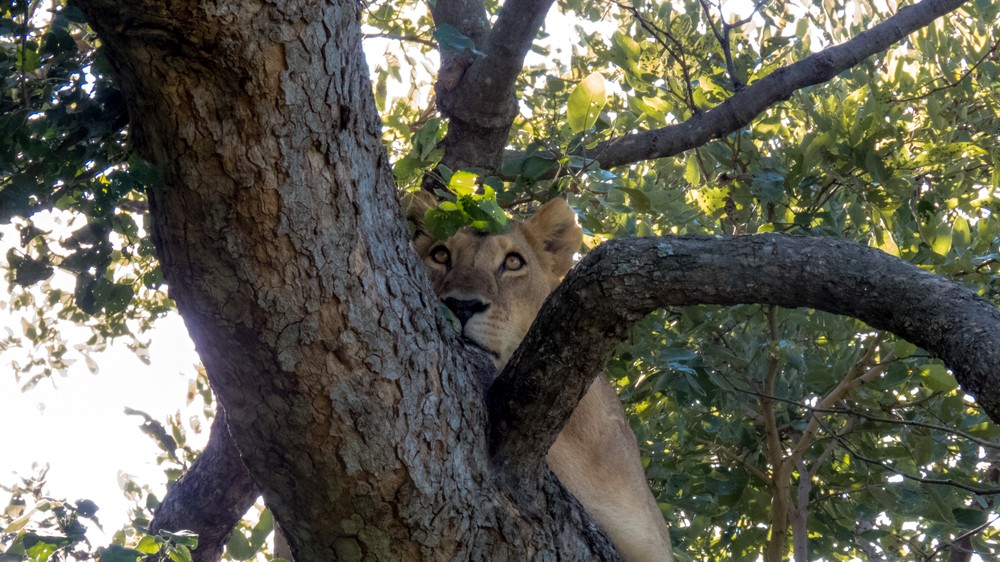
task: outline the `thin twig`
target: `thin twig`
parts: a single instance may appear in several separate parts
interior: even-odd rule
[[[693,113],[698,113],[700,110],[694,100],[691,86],[692,82],[692,74],[684,56],[683,46],[668,30],[661,28],[640,14],[638,8],[628,4],[616,3],[620,8],[630,13],[640,25],[680,66],[685,86],[685,96],[680,96],[685,102]]]
[[[969,76],[984,62],[996,53],[1000,45],[1000,40],[997,40],[989,50],[974,64],[970,67],[956,80],[950,83],[945,79],[946,85],[934,88],[922,94],[916,96],[905,98],[888,98],[891,103],[904,103],[924,99],[938,92],[955,87],[963,81]]]
[[[720,5],[714,5],[719,11],[719,19],[722,26],[721,32],[712,17],[708,0],[699,0],[712,31],[722,49],[725,60],[728,75],[735,91],[739,91],[745,87],[746,83],[741,80],[737,76],[732,54],[732,47],[730,39],[731,31],[749,23],[763,5],[763,1],[756,2],[752,11],[748,16],[732,23],[727,23]]]
[[[411,42],[421,44],[432,48],[437,49],[438,45],[435,41],[416,36],[408,35],[401,35],[383,32],[381,33],[370,33],[362,34],[362,39],[370,39],[379,38]]]
[[[1000,488],[982,489],[955,481],[950,479],[940,479],[926,478],[910,474],[895,468],[881,460],[870,458],[860,454],[851,447],[842,436],[834,431],[820,420],[819,425],[832,437],[852,456],[866,463],[879,466],[893,473],[906,479],[925,484],[940,485],[958,488],[980,496],[987,495],[995,495],[1000,494]]]

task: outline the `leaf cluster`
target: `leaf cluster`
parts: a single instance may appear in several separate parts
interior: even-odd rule
[[[19,482],[10,487],[2,488],[11,495],[7,505],[0,514],[0,561],[30,560],[34,562],[45,562],[49,560],[87,560],[95,557],[89,552],[90,545],[86,538],[87,527],[85,521],[100,526],[96,514],[99,508],[93,501],[85,499],[74,501],[57,500],[45,496],[47,466],[31,477],[22,477]]]
[[[39,2],[13,1],[0,8],[0,225],[6,225],[0,235],[13,236],[4,241],[5,272],[13,294],[7,305],[24,319],[22,337],[9,336],[6,346],[24,348],[26,356],[14,368],[29,379],[29,385],[55,371],[65,370],[65,346],[58,326],[61,319],[88,325],[94,334],[90,345],[100,345],[105,339],[126,336],[137,349],[143,346],[135,335],[148,327],[150,321],[173,308],[162,292],[162,276],[142,213],[145,209],[144,188],[157,180],[154,172],[131,153],[126,130],[128,115],[123,95],[107,74],[107,64],[79,9],[57,2],[48,7]]]

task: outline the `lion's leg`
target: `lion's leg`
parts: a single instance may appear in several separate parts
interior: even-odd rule
[[[635,437],[625,418],[620,402],[607,380],[599,379],[594,382],[551,448],[547,457],[550,467],[563,484],[579,499],[588,512],[609,536],[628,562],[672,560],[670,539],[663,517],[648,487]]]

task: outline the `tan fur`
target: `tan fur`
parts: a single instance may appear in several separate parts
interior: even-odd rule
[[[581,246],[582,232],[566,202],[558,198],[546,204],[525,223],[515,224],[504,234],[483,235],[464,228],[443,243],[419,233],[414,243],[428,270],[435,290],[445,303],[457,309],[466,308],[462,335],[491,354],[498,369],[505,365],[522,340],[543,303],[572,265],[574,254]],[[634,434],[626,422],[620,402],[606,379],[596,379],[546,456],[551,469],[607,533],[627,561],[655,561],[672,560],[669,536],[665,523],[646,482]],[[504,265],[521,266],[512,270]]]

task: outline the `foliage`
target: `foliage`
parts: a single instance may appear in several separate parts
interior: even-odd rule
[[[86,537],[87,526],[83,522],[88,521],[99,526],[96,514],[99,508],[92,500],[84,499],[73,502],[55,500],[44,496],[47,467],[30,477],[23,477],[20,482],[9,488],[3,488],[10,493],[10,500],[0,516],[0,545],[6,546],[0,554],[0,560],[28,560],[44,562],[50,559],[63,560],[70,558],[84,560],[91,558]]]
[[[440,166],[446,123],[434,110],[435,48],[477,51],[454,27],[435,27],[425,5],[412,2],[371,4],[363,15],[373,66],[373,90],[383,118],[383,135],[400,188],[414,189],[430,174],[445,202],[425,219],[439,238],[466,224],[486,230],[502,228],[506,218],[560,193],[577,209],[590,246],[615,237],[675,234],[748,234],[777,231],[804,235],[840,237],[868,244],[967,285],[1000,305],[1000,167],[1000,69],[997,4],[979,0],[821,86],[806,88],[757,117],[751,126],[679,156],[608,169],[578,153],[628,133],[681,122],[714,107],[747,85],[825,46],[846,41],[897,10],[895,2],[783,2],[717,5],[709,1],[598,3],[560,1],[520,75],[520,109],[500,176]],[[922,351],[849,318],[809,311],[743,306],[662,311],[645,320],[608,368],[629,409],[648,462],[647,472],[681,553],[696,560],[757,560],[773,540],[781,558],[797,536],[814,559],[935,559],[964,539],[985,559],[998,556],[995,507],[998,431],[941,366]],[[122,96],[107,76],[98,45],[72,7],[41,15],[35,2],[13,1],[0,14],[0,61],[4,69],[0,122],[0,218],[16,227],[19,239],[7,254],[12,307],[26,312],[22,336],[7,341],[40,351],[18,366],[22,375],[41,376],[58,369],[65,350],[56,320],[66,319],[92,327],[95,346],[108,337],[134,336],[169,308],[143,216],[143,188],[157,179],[129,150]],[[183,552],[186,538],[141,537],[156,496],[137,486],[129,492],[147,498],[129,545]],[[237,558],[259,545],[266,517],[237,537],[230,553]],[[80,518],[78,504],[63,504],[63,516],[49,510],[48,529],[62,529],[62,517]],[[44,289],[61,272],[74,278],[72,292]],[[183,460],[166,455],[164,462],[180,471],[191,459],[187,450]],[[61,541],[51,551],[77,547],[64,529]],[[788,540],[772,539],[775,526],[792,529]],[[52,215],[66,226],[45,226]]]
[[[138,541],[134,548],[129,548],[113,544],[100,553],[100,560],[104,562],[136,562],[140,560],[152,558],[158,562],[164,562],[168,560],[175,562],[191,562],[192,558],[191,550],[195,549],[198,545],[197,536],[187,531],[173,532],[162,531],[155,535],[147,535]]]
[[[848,6],[783,3],[735,16],[710,3],[632,4],[596,14],[594,6],[565,1],[560,8],[585,18],[614,20],[614,25],[596,29],[579,20],[569,56],[562,38],[539,42],[534,49],[545,58],[523,72],[522,112],[510,142],[521,154],[504,162],[504,185],[493,187],[501,204],[510,208],[565,192],[578,210],[592,244],[613,237],[655,234],[740,234],[775,231],[851,238],[966,283],[998,302],[996,264],[1000,227],[996,218],[997,52],[995,7],[981,2],[961,15],[922,30],[886,55],[858,66],[829,84],[803,90],[758,118],[753,126],[672,160],[648,162],[609,171],[573,155],[579,148],[628,133],[684,120],[714,106],[749,83],[826,45],[845,41],[891,12],[865,1]],[[770,310],[749,306],[723,310],[703,308],[664,312],[647,319],[609,369],[634,413],[634,427],[649,456],[648,472],[681,551],[696,559],[757,559],[763,552],[774,510],[773,473],[784,463],[789,487],[805,497],[788,496],[780,509],[806,511],[809,556],[832,558],[932,558],[969,530],[977,553],[996,552],[996,536],[982,526],[993,519],[991,495],[970,492],[997,487],[983,475],[996,457],[997,429],[958,389],[944,369],[913,346],[876,332],[855,320],[809,311]],[[423,132],[415,134],[408,165],[431,153]],[[780,433],[780,447],[772,452],[763,447],[768,417]],[[418,169],[433,172],[440,153],[409,169],[412,184],[419,181]],[[835,389],[848,376],[868,378],[845,393]],[[407,129],[389,127],[386,138],[406,137]],[[836,401],[821,412],[813,409],[826,398]],[[593,84],[613,84],[607,95]],[[815,435],[803,435],[814,418]]]
[[[161,290],[162,280],[147,226],[143,224],[144,186],[156,180],[154,172],[130,152],[126,131],[127,115],[123,95],[107,76],[107,64],[92,43],[93,39],[78,9],[57,4],[50,13],[41,2],[16,0],[5,4],[0,11],[0,222],[15,226],[18,241],[6,249],[7,278],[12,288],[10,306],[24,314],[22,337],[9,336],[3,345],[25,347],[28,356],[15,367],[28,386],[66,367],[64,339],[57,327],[61,319],[88,326],[93,333],[86,345],[100,349],[109,338],[128,337],[136,350],[145,345],[137,336],[157,317],[173,308]],[[54,275],[68,277],[70,289],[63,288],[67,282],[51,284]],[[40,285],[42,294],[24,289]]]

